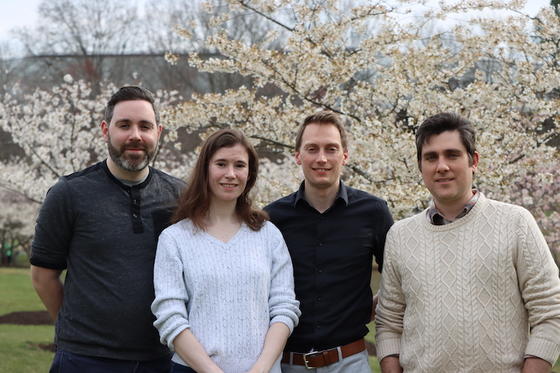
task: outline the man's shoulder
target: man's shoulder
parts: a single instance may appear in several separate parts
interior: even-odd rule
[[[262,209],[267,212],[272,223],[277,226],[282,226],[282,222],[289,221],[294,218],[297,218],[299,212],[295,207],[295,203],[297,192],[295,192],[279,199],[269,204]]]
[[[277,209],[293,208],[293,207],[297,193],[298,192],[295,192],[280,198],[272,202],[266,206],[265,205],[264,210],[270,213],[271,209],[273,211]]]
[[[527,209],[522,206],[506,202],[486,198],[487,206],[485,210],[487,214],[498,214],[502,216],[511,221],[521,219],[533,219],[532,214]]]
[[[397,221],[394,223],[390,230],[393,234],[398,231],[400,232],[408,230],[416,230],[424,226],[423,220],[427,219],[426,214],[427,210],[423,210],[423,211]]]
[[[84,169],[62,176],[59,180],[70,183],[77,183],[86,181],[92,177],[96,177],[98,174],[105,173],[102,162],[98,162]]]
[[[388,219],[390,219],[392,225],[392,220],[387,201],[366,191],[350,187],[346,187],[346,190],[348,198],[348,205],[352,208],[346,209],[349,213],[368,214],[379,217],[384,216]]]
[[[181,184],[185,184],[185,182],[181,179],[170,174],[166,172],[156,168],[150,168],[150,170],[154,173],[154,177],[155,176],[162,179],[167,180],[171,182]]]
[[[495,199],[486,198],[488,205],[496,209],[504,210],[519,211],[525,211],[527,210],[523,207],[519,205],[514,204],[502,201],[494,200]]]
[[[166,183],[174,187],[174,188],[183,189],[186,185],[186,184],[183,180],[156,168],[150,168],[151,172],[154,173],[152,177],[160,181],[161,182]]]
[[[368,202],[382,205],[386,206],[387,202],[383,199],[370,193],[366,191],[347,186],[345,186],[347,191],[348,197],[350,203],[357,202],[361,203],[362,202]]]
[[[92,180],[98,178],[100,173],[104,173],[101,163],[97,163],[93,165],[81,170],[60,177],[55,184],[50,187],[47,194],[51,196],[61,194],[66,197],[70,197],[71,192],[78,191],[89,190],[91,187]],[[84,189],[84,185],[87,185],[87,189]]]

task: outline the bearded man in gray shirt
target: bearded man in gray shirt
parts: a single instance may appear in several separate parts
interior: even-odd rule
[[[56,322],[56,340],[57,350],[50,372],[168,372],[170,364],[170,354],[166,347],[160,344],[157,331],[152,325],[154,318],[149,308],[154,297],[153,282],[153,267],[158,235],[167,225],[180,191],[184,185],[182,181],[148,166],[156,152],[162,128],[152,94],[142,87],[128,86],[120,88],[109,100],[101,126],[102,135],[107,144],[109,158],[83,170],[63,177],[49,190],[38,217],[30,261],[33,285],[51,316]],[[62,270],[68,270],[63,284],[60,279]]]

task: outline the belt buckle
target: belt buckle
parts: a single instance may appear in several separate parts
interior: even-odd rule
[[[303,354],[303,359],[306,369],[313,369],[317,367],[309,366],[308,363],[309,363],[307,359],[308,356],[322,355],[323,351],[314,351],[312,352],[311,352]]]

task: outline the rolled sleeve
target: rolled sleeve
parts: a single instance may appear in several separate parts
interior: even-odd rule
[[[292,265],[288,250],[280,232],[274,226],[275,243],[272,254],[272,268],[269,301],[270,324],[278,322],[284,323],[289,328],[291,333],[298,323],[301,313],[299,309],[299,301],[295,300],[293,270]]]
[[[379,294],[379,302],[376,311],[376,346],[378,358],[380,362],[384,357],[392,355],[399,355],[401,348],[401,338],[403,330],[403,321],[406,305],[397,264],[398,262],[394,256],[394,252],[397,248],[396,235],[395,229],[391,229],[388,233],[385,248],[385,261],[382,276]]]
[[[519,251],[517,255],[517,272],[519,285],[528,315],[530,327],[530,334],[525,353],[545,360],[554,365],[560,354],[560,281],[558,268],[553,259],[547,244],[532,215],[527,210],[522,209],[520,214],[518,230],[520,237]]]

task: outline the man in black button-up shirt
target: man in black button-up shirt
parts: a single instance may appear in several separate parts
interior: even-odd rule
[[[342,169],[348,158],[347,140],[341,118],[334,113],[323,111],[307,117],[301,126],[296,139],[296,161],[302,168],[305,179],[298,191],[272,203],[265,208],[274,224],[282,231],[293,261],[296,294],[302,313],[299,324],[288,341],[284,352],[282,369],[284,373],[306,372],[305,364],[315,367],[328,366],[329,373],[350,371],[354,373],[370,372],[362,341],[368,330],[366,325],[370,320],[372,309],[372,293],[370,286],[373,255],[381,270],[385,236],[393,221],[385,201],[362,191],[344,185],[340,180]],[[335,351],[306,355],[301,354],[312,351],[331,350]]]

